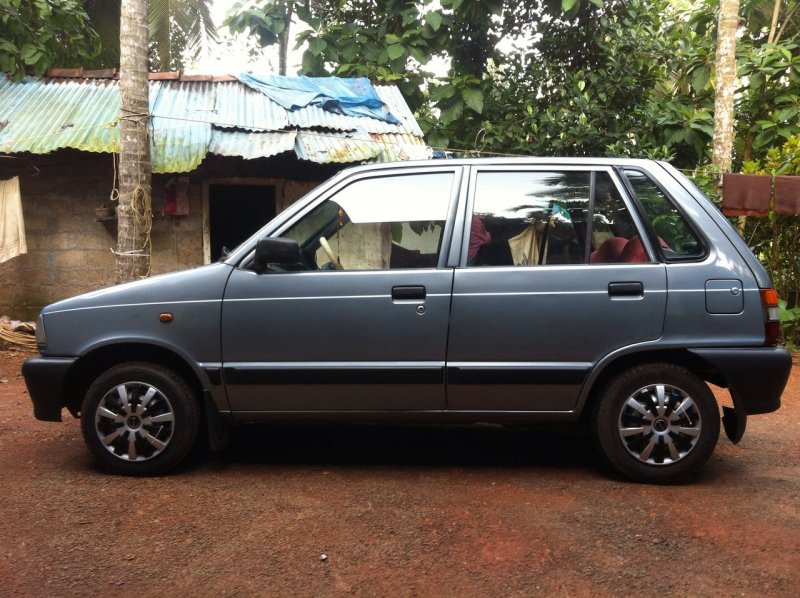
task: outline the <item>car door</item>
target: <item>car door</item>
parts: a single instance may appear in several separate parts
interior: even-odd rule
[[[474,168],[470,177],[469,230],[465,230],[464,266],[455,271],[448,353],[448,408],[455,410],[568,411],[574,408],[581,386],[595,363],[619,348],[655,340],[662,335],[666,298],[666,273],[643,234],[641,222],[611,167],[554,166]]]
[[[298,264],[276,265],[259,274],[246,259],[231,275],[225,293],[222,314],[223,373],[231,408],[239,414],[278,411],[352,411],[439,410],[445,407],[444,367],[453,269],[444,267],[443,247],[448,247],[460,182],[461,168],[434,167],[422,169],[397,168],[367,172],[348,178],[287,221],[274,235],[294,239],[300,244],[302,259]]]

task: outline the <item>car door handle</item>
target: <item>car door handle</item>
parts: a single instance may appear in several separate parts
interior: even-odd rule
[[[644,293],[643,283],[639,282],[611,282],[608,286],[608,295],[611,297],[642,297]]]
[[[412,286],[398,286],[392,287],[392,299],[399,301],[415,301],[425,300],[426,296],[426,290],[424,286],[410,285]]]

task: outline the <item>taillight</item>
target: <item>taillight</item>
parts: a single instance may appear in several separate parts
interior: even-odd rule
[[[778,294],[774,289],[761,289],[760,292],[762,306],[764,315],[765,331],[765,346],[773,346],[777,345],[780,334],[780,318]]]

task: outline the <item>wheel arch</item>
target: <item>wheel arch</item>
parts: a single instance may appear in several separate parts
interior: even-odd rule
[[[167,348],[153,344],[132,342],[106,345],[96,348],[81,357],[70,370],[65,385],[64,405],[74,417],[78,417],[84,396],[92,382],[103,372],[119,364],[133,361],[154,363],[171,369],[185,380],[193,392],[200,406],[203,407],[203,393],[204,387],[196,371],[183,357]]]
[[[660,363],[667,363],[682,366],[708,383],[723,387],[728,387],[728,383],[722,374],[707,361],[698,355],[686,349],[664,349],[658,350],[637,351],[621,355],[604,363],[597,369],[586,383],[579,399],[580,420],[587,423],[594,403],[598,398],[605,386],[620,373],[635,366]]]

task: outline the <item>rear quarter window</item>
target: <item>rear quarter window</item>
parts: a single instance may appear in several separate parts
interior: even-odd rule
[[[706,250],[701,238],[692,227],[687,219],[679,210],[671,198],[645,173],[635,169],[624,169],[623,174],[630,186],[652,227],[653,231],[658,238],[659,249],[666,260],[689,260],[702,258],[705,254]]]

